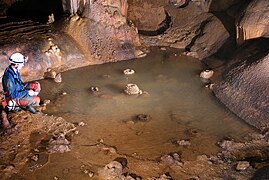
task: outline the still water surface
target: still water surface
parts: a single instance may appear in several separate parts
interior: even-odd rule
[[[63,171],[68,167],[74,170],[68,176],[76,174],[75,178],[81,176],[78,169],[84,164],[93,164],[97,166],[103,166],[111,161],[115,156],[102,153],[92,147],[101,138],[105,144],[115,147],[118,154],[127,157],[135,155],[142,160],[159,160],[162,155],[178,152],[183,160],[193,160],[199,155],[205,154],[207,155],[216,154],[219,150],[216,142],[225,137],[231,137],[237,139],[243,138],[248,132],[254,132],[251,128],[231,113],[221,104],[215,98],[211,91],[204,87],[205,83],[201,81],[199,74],[204,68],[202,63],[195,59],[181,55],[177,55],[163,51],[159,51],[150,54],[144,58],[114,63],[92,66],[77,69],[62,73],[62,83],[58,84],[47,79],[41,82],[43,88],[41,96],[52,100],[45,111],[49,114],[63,117],[70,122],[84,122],[88,125],[79,128],[79,134],[73,138],[72,152],[59,155],[53,155],[49,163],[35,174],[50,172],[50,176],[64,177]],[[148,93],[140,96],[129,96],[122,93],[127,83],[133,83]],[[146,114],[152,116],[148,122],[138,122],[134,121],[137,114]],[[174,142],[178,140],[189,140],[191,145],[187,147],[178,146]],[[135,70],[135,75],[124,75],[123,70],[128,68]],[[94,93],[89,90],[91,86],[99,88],[99,93]],[[64,91],[68,95],[61,95]]]

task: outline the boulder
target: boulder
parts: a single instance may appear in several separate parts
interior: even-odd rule
[[[189,52],[186,54],[190,53],[190,55],[199,59],[203,59],[212,55],[218,51],[222,46],[226,42],[230,35],[222,23],[219,19],[212,15],[212,16],[207,19],[206,19],[201,23],[198,31],[196,31],[196,36],[193,38],[191,43],[186,47]]]
[[[167,46],[180,49],[185,49],[187,50],[186,54],[201,59],[203,59],[212,55],[218,51],[226,42],[230,35],[229,33],[222,23],[216,16],[211,13],[205,13],[201,7],[202,1],[162,1],[160,0],[156,1],[148,0],[143,2],[131,1],[129,6],[128,17],[137,26],[139,34],[146,35],[141,37],[144,45],[151,46]],[[179,4],[180,8],[177,8]]]
[[[265,39],[260,39],[252,41],[245,44],[237,51],[235,56],[229,64],[225,67],[225,71],[219,75],[220,79],[216,83],[213,90],[217,98],[232,111],[238,116],[244,120],[251,125],[262,131],[267,131],[269,127],[269,94],[268,96],[269,88],[269,80],[268,82],[269,74],[269,48],[268,46],[269,40]]]
[[[269,11],[268,9],[269,5],[269,1],[259,0],[253,0],[248,6],[244,12],[237,19],[236,25],[237,37],[237,43],[240,44],[247,40],[262,37],[269,37]]]
[[[169,18],[163,6],[158,7],[154,6],[151,2],[145,1],[146,2],[132,4],[128,10],[131,15],[129,18],[135,25],[137,28],[139,33],[147,35],[156,35],[162,32],[166,27],[167,26],[165,22],[167,18]]]
[[[217,52],[222,45],[226,42],[230,35],[222,23],[217,17],[210,13],[204,13],[199,7],[192,3],[190,3],[187,7],[179,9],[169,8],[168,12],[172,18],[172,22],[173,26],[167,30],[158,43],[161,46],[169,46],[175,48],[182,48],[187,50],[187,55],[190,55],[200,59],[203,59]]]

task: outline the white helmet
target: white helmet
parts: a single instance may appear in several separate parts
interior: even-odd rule
[[[16,105],[16,101],[12,99],[13,100],[9,100],[8,102],[8,106],[7,104],[8,111],[16,110],[15,109]]]
[[[15,53],[11,55],[9,59],[10,63],[15,64],[25,64],[23,63],[27,62],[27,58],[20,53]]]

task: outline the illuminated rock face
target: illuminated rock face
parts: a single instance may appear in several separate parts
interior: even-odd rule
[[[269,41],[265,39],[258,39],[260,40],[255,40],[243,46],[237,53],[235,57],[232,61],[231,65],[225,67],[225,71],[221,74],[221,78],[218,83],[214,86],[214,92],[217,98],[224,104],[232,111],[241,118],[251,125],[263,131],[268,131],[269,125],[269,94],[268,96],[269,88],[269,47],[267,46]]]
[[[184,1],[183,5],[178,10],[177,6],[173,6],[174,1],[160,0],[147,0],[142,2],[122,0],[65,0],[59,1],[46,0],[46,8],[49,8],[49,2],[55,3],[60,12],[68,13],[69,17],[61,20],[61,26],[52,26],[59,18],[55,10],[55,14],[49,12],[42,18],[47,20],[53,16],[53,21],[46,25],[30,22],[29,25],[22,23],[24,27],[20,27],[18,22],[15,26],[11,28],[14,33],[13,37],[4,33],[3,38],[10,37],[10,40],[1,38],[0,44],[5,45],[0,47],[8,55],[15,51],[21,51],[29,55],[35,62],[29,62],[24,74],[32,76],[30,71],[34,66],[37,71],[36,79],[40,78],[48,68],[63,70],[93,64],[98,64],[136,58],[144,53],[139,49],[141,45],[138,33],[143,32],[149,33],[158,39],[153,43],[143,42],[143,46],[168,46],[176,48],[182,48],[187,50],[187,54],[202,59],[215,53],[225,42],[229,36],[229,34],[221,23],[213,14],[205,13],[202,9],[203,1]],[[12,8],[21,3],[32,3],[41,2],[41,0],[18,1],[4,0],[5,6],[0,4],[0,7],[8,7]],[[134,22],[127,21],[127,17]],[[29,7],[29,4],[27,4],[22,7]],[[162,35],[158,37],[154,35]],[[33,77],[27,79],[33,79]]]
[[[0,60],[1,64],[0,69],[0,76],[2,76],[6,67],[9,65],[8,59],[11,54],[15,52],[20,52],[29,57],[28,61],[24,67],[21,72],[22,76],[25,81],[29,81],[33,80],[40,79],[44,76],[44,72],[49,68],[53,69],[57,71],[64,71],[70,69],[87,65],[89,65],[89,63],[85,58],[82,51],[72,39],[68,35],[56,32],[49,25],[45,25],[37,23],[30,21],[21,21],[19,22],[12,22],[12,25],[7,22],[7,26],[2,26],[1,36],[0,37],[1,41],[0,50]],[[4,31],[7,27],[10,31]]]
[[[139,38],[137,33],[135,27],[127,25],[126,20],[126,13],[127,3],[124,1],[117,1],[108,0],[104,1],[92,1],[85,3],[84,10],[81,15],[76,15],[72,16],[69,22],[66,26],[65,30],[71,37],[75,39],[82,49],[84,53],[92,64],[98,64],[106,62],[112,62],[116,61],[129,59],[138,57],[137,52],[135,47],[140,46]]]
[[[65,12],[70,13],[70,17],[63,19],[60,26],[54,25],[53,21],[48,24],[43,24],[29,20],[23,21],[14,20],[14,19],[4,21],[5,24],[1,25],[0,32],[0,58],[1,62],[0,71],[1,76],[8,65],[8,56],[15,52],[20,52],[29,57],[29,61],[21,73],[24,80],[28,81],[42,78],[48,68],[58,71],[63,71],[83,66],[129,59],[137,57],[142,53],[135,48],[140,45],[138,35],[134,26],[128,26],[126,22],[127,8],[128,6],[127,1],[114,1],[110,0],[104,1],[83,1],[63,1],[63,8]],[[12,7],[16,5],[16,1],[4,7]],[[47,14],[51,17],[51,12]],[[29,1],[20,1],[22,3]]]
[[[244,13],[241,16],[238,20],[236,24],[237,36],[237,43],[240,44],[247,40],[262,37],[269,37],[269,11],[268,9],[269,5],[269,1],[259,0],[253,0],[248,6]]]
[[[195,57],[199,59],[203,59],[217,52],[222,45],[226,42],[230,35],[220,20],[214,15],[210,13],[205,13],[203,6],[204,6],[203,1],[186,1],[186,6],[178,7],[177,1],[169,1],[159,0],[155,1],[151,0],[147,0],[142,3],[133,0],[128,3],[130,7],[128,11],[129,18],[135,25],[140,33],[148,37],[143,37],[146,44],[150,46],[167,46],[182,49],[186,49],[186,54]]]

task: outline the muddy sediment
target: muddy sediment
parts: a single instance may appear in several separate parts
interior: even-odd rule
[[[219,151],[212,154],[195,154],[193,159],[185,159],[181,151],[164,152],[160,157],[149,157],[136,153],[127,153],[121,150],[119,139],[109,142],[103,139],[99,139],[84,137],[82,143],[80,138],[89,135],[84,128],[92,125],[75,122],[68,122],[61,117],[34,115],[27,112],[18,113],[11,113],[8,117],[12,127],[9,131],[2,130],[0,140],[0,177],[4,179],[32,178],[41,177],[52,179],[80,179],[84,178],[107,179],[249,179],[253,176],[258,179],[265,179],[268,172],[268,165],[269,153],[267,129],[268,123],[261,127],[257,117],[246,121],[258,128],[264,130],[265,134],[254,133],[239,140],[228,137],[218,142]],[[147,14],[144,22],[137,23],[142,18],[132,19],[138,29],[131,23],[126,21],[127,9],[126,3],[122,8],[112,5],[104,6],[96,1],[90,1],[94,3],[85,5],[92,12],[84,12],[84,16],[74,14],[68,18],[65,28],[66,33],[59,32],[50,25],[30,21],[12,22],[1,25],[0,38],[2,66],[0,73],[2,73],[8,62],[8,57],[14,50],[23,52],[29,56],[31,60],[22,75],[30,80],[42,78],[49,68],[53,68],[58,72],[83,66],[134,58],[142,55],[140,40],[142,40],[144,46],[167,46],[185,49],[185,54],[202,59],[217,52],[222,47],[229,37],[235,38],[235,32],[227,31],[221,20],[213,14],[203,12],[226,7],[213,6],[207,7],[197,6],[194,1],[185,1],[183,5],[174,4],[181,1],[168,1],[173,3],[164,7],[164,1],[155,1],[162,2],[162,6],[152,7],[154,1],[143,4],[137,1],[131,1],[129,14],[142,16]],[[179,139],[172,139],[166,143],[184,149],[190,148],[194,143],[191,138],[201,135],[203,140],[208,141],[213,140],[196,129],[186,129],[187,138]],[[249,18],[242,18],[241,27],[236,27],[239,35],[236,40],[240,44],[249,38],[258,37],[264,37],[263,31],[248,31],[253,27],[258,28],[258,26],[250,26],[246,23]],[[154,121],[149,114],[140,114],[133,120],[125,121],[120,133],[138,126],[142,127]],[[186,120],[179,125],[191,123],[183,113],[178,116],[171,112],[171,120]],[[244,112],[240,117],[247,119],[252,113],[236,110],[237,114]],[[102,98],[110,100],[117,97],[101,93],[97,91]],[[158,80],[167,82],[166,76],[159,74]],[[159,16],[153,21],[151,15],[158,12]],[[144,132],[137,129],[136,135],[141,136]],[[143,36],[139,40],[137,32],[148,36]],[[62,83],[61,76],[57,76],[57,82]],[[228,101],[235,98],[229,98],[237,93],[227,96]],[[241,100],[233,104],[242,106]],[[138,88],[133,94],[140,94]],[[57,102],[64,100],[61,95]],[[255,0],[254,4],[263,5]],[[234,78],[241,73],[235,72]],[[260,32],[253,35],[249,32]],[[256,105],[257,97],[252,104]],[[21,39],[14,43],[14,39]],[[145,5],[152,8],[144,8]],[[113,134],[109,134],[113,140]],[[142,142],[136,146],[142,146]],[[248,17],[259,17],[254,15]],[[151,27],[146,26],[151,23]],[[243,85],[249,87],[247,83]]]
[[[90,153],[97,158],[89,158],[85,159],[86,154],[81,154],[81,151],[77,151],[78,139],[82,136],[81,131],[88,125],[81,122],[71,123],[67,123],[63,118],[51,116],[32,115],[27,112],[22,112],[18,114],[9,114],[9,118],[12,124],[13,132],[7,133],[2,132],[0,140],[1,142],[1,177],[4,179],[34,177],[33,172],[37,175],[48,168],[52,167],[51,161],[54,161],[56,157],[61,161],[60,153],[64,156],[69,156],[71,163],[62,167],[62,173],[52,170],[50,175],[44,178],[72,179],[75,176],[83,178],[87,177],[91,177],[95,179],[176,179],[210,179],[214,178],[227,179],[250,179],[258,168],[262,170],[256,172],[255,176],[261,176],[264,168],[268,165],[268,156],[269,148],[267,135],[256,134],[252,134],[246,137],[244,141],[238,142],[233,139],[224,139],[218,143],[221,150],[218,154],[209,156],[205,155],[199,155],[195,160],[185,160],[181,158],[181,154],[176,152],[172,152],[155,159],[149,159],[137,154],[125,154],[118,151],[118,147],[108,144],[101,139],[94,143],[83,145],[87,150],[87,157]],[[73,155],[67,153],[73,150]]]
[[[68,84],[74,87],[74,83],[69,81],[68,76],[74,78],[73,74],[69,75],[63,74],[63,82],[59,83],[48,81],[57,93],[52,93],[55,97],[46,109],[62,117],[34,115],[27,112],[9,114],[9,119],[15,131],[9,134],[2,132],[1,141],[1,177],[7,178],[31,178],[44,177],[44,179],[81,179],[85,178],[102,179],[208,179],[216,178],[225,179],[249,179],[256,173],[263,172],[262,169],[268,165],[268,157],[269,151],[267,134],[261,134],[253,132],[243,138],[236,138],[228,136],[220,140],[208,132],[208,126],[205,131],[201,126],[195,128],[192,123],[196,123],[194,110],[190,112],[169,110],[168,117],[161,127],[151,126],[159,120],[154,113],[142,113],[143,111],[121,121],[110,112],[109,118],[101,117],[98,113],[111,110],[106,103],[114,102],[113,107],[121,102],[136,100],[148,100],[155,97],[155,92],[149,86],[145,86],[142,82],[138,83],[144,89],[150,92],[150,96],[130,96],[124,94],[124,86],[117,91],[113,88],[113,93],[105,89],[107,83],[116,84],[117,75],[121,77],[140,76],[144,73],[138,66],[134,67],[126,63],[130,69],[135,69],[136,73],[128,76],[121,72],[127,67],[116,68],[112,71],[110,65],[105,71],[108,75],[97,74],[102,70],[91,67],[94,75],[86,69],[77,72],[81,74],[85,73],[94,79],[100,79],[104,84],[95,81],[85,85],[86,88],[79,87],[84,91],[80,93],[69,88],[65,89],[64,85]],[[94,98],[103,100],[105,104],[96,103],[91,111],[85,109],[79,104],[65,105],[69,98],[74,102],[81,99],[93,102]],[[158,82],[164,83],[169,88],[169,82],[174,84],[176,80],[159,71],[152,77]],[[171,138],[163,140],[158,139],[163,136],[167,138],[166,134],[171,134],[173,126],[177,127],[177,133],[173,133]],[[97,92],[90,91],[90,87],[99,87]],[[145,138],[151,138],[156,131],[157,133],[151,141],[146,141]],[[187,126],[182,135],[178,129]],[[74,112],[62,109],[66,106],[70,107]],[[109,98],[102,98],[97,93],[102,94]],[[223,123],[234,124],[227,119]],[[157,58],[153,58],[157,69]],[[168,129],[164,124],[172,124]],[[196,77],[200,81],[198,71]],[[182,79],[179,84],[185,84]],[[87,83],[90,79],[86,75]],[[219,127],[216,131],[223,131]],[[161,59],[163,63],[169,62]],[[116,112],[120,114],[119,107]],[[89,113],[91,120],[87,119]],[[240,134],[244,131],[242,126]],[[184,63],[182,58],[179,63]],[[213,148],[214,144],[219,148]],[[148,79],[150,74],[146,73]],[[112,74],[115,69],[116,74]],[[124,110],[124,115],[128,114]],[[82,77],[79,82],[81,85]],[[82,95],[85,91],[86,96]]]
[[[67,144],[62,143],[54,144],[50,141],[56,141],[60,137],[68,141],[66,138],[71,138],[76,128],[73,124],[66,122],[63,118],[59,117],[48,116],[31,114],[28,112],[23,111],[19,113],[11,112],[7,115],[12,128],[6,129],[1,128],[1,139],[0,137],[1,145],[1,170],[0,174],[3,179],[7,179],[15,174],[20,174],[21,169],[27,168],[28,170],[32,170],[43,166],[49,162],[49,153],[60,153],[67,152],[65,149]]]

